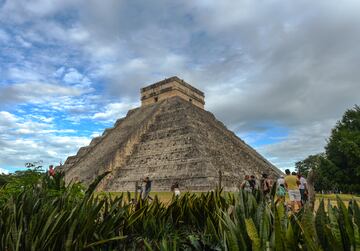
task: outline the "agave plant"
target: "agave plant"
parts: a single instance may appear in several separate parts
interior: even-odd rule
[[[0,250],[14,251],[19,250],[267,250],[360,250],[360,209],[356,200],[352,200],[347,207],[339,197],[335,206],[322,200],[316,213],[306,206],[297,214],[288,213],[283,204],[274,205],[274,187],[269,198],[265,198],[259,193],[254,194],[242,191],[234,193],[225,193],[220,190],[200,194],[186,193],[179,197],[173,197],[171,201],[164,205],[156,196],[153,201],[144,201],[139,198],[132,198],[130,193],[114,197],[107,194],[94,194],[96,186],[106,174],[97,179],[86,191],[82,192],[79,183],[66,186],[61,175],[52,179],[44,176],[39,184],[26,189],[21,189],[0,201]]]

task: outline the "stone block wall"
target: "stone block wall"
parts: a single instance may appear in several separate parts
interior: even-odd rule
[[[141,89],[141,98],[142,106],[150,105],[163,100],[173,97],[177,96],[191,103],[200,108],[204,109],[204,103],[205,105],[204,96],[202,92],[188,84],[182,80],[176,77],[173,77],[159,82],[149,86]]]

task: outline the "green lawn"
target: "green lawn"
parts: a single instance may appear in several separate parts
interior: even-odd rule
[[[156,196],[163,202],[167,202],[171,200],[173,193],[171,192],[150,192],[150,197],[154,198]],[[122,194],[124,194],[125,198],[127,196],[127,192],[110,192],[111,196],[118,196]],[[131,198],[134,198],[135,192],[130,192]]]
[[[354,199],[358,201],[360,201],[360,197],[359,195],[345,194],[317,194],[316,197],[318,199],[324,198],[325,199],[336,200],[336,195],[338,195],[342,200],[346,200],[348,201],[352,199]]]

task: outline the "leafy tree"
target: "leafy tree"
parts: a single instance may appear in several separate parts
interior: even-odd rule
[[[41,178],[45,175],[40,164],[43,161],[37,161],[39,162],[26,163],[27,170],[21,171],[16,171],[15,173],[11,173],[7,175],[0,175],[0,185],[3,189],[0,190],[0,199],[6,197],[10,196],[12,194],[16,194],[39,185],[41,181]]]
[[[331,135],[325,148],[325,153],[323,154],[311,155],[302,161],[296,162],[296,168],[305,174],[310,168],[314,168],[317,179],[316,190],[340,190],[344,192],[351,192],[360,193],[360,107],[356,105],[355,107],[346,111],[341,119],[332,130]]]
[[[306,177],[307,176],[310,169],[317,170],[319,167],[321,163],[321,158],[324,158],[326,154],[322,153],[318,153],[320,154],[312,155],[308,156],[307,158],[301,161],[299,161],[295,163],[295,167],[296,171]]]
[[[354,192],[360,192],[360,107],[356,105],[353,109],[347,110],[340,121],[336,125],[333,129],[327,145],[325,148],[327,159],[334,164],[333,169],[327,174],[332,175],[334,180],[338,183],[341,189],[347,192],[351,192],[350,188],[355,189]]]
[[[330,161],[325,157],[320,157],[319,162],[318,168],[314,170],[315,172],[316,178],[315,189],[318,191],[324,190],[327,191],[337,191],[340,189],[339,186],[339,181],[340,180],[336,179],[337,167]]]
[[[71,198],[74,199],[82,198],[84,195],[84,186],[80,183],[73,183],[67,187],[65,183],[64,177],[64,173],[60,172],[56,172],[54,176],[50,176],[42,170],[41,161],[38,162],[26,163],[27,170],[22,171],[18,171],[5,175],[0,175],[0,204],[7,200],[11,197],[22,193],[29,190],[39,189],[45,191],[49,197],[56,197],[61,195],[66,192],[71,194]]]
[[[333,190],[337,190],[338,186],[334,179],[332,178],[330,174],[335,172],[336,168],[333,163],[328,160],[325,153],[320,153],[318,154],[309,156],[305,159],[301,161],[296,162],[295,165],[296,171],[300,173],[304,176],[307,177],[309,171],[312,169],[314,170],[316,182],[315,185],[315,191],[327,190],[325,191]]]

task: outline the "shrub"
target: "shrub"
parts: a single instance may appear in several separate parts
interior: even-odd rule
[[[94,195],[94,191],[102,176],[98,179],[84,192],[78,192],[77,184],[65,185],[61,174],[53,179],[42,175],[39,185],[35,185],[28,189],[10,194],[6,200],[0,202],[0,250],[167,250],[355,250],[360,248],[360,210],[356,201],[351,201],[348,207],[337,197],[337,207],[330,204],[326,207],[322,200],[316,213],[306,207],[297,214],[289,214],[283,204],[275,205],[272,199],[263,198],[260,194],[255,195],[242,191],[235,193],[224,193],[220,191],[213,191],[197,195],[186,193],[179,197],[175,197],[167,204],[160,202],[156,196],[152,202],[139,200],[136,204],[130,197],[130,192],[127,196],[121,195],[115,198],[105,194],[98,196]]]

